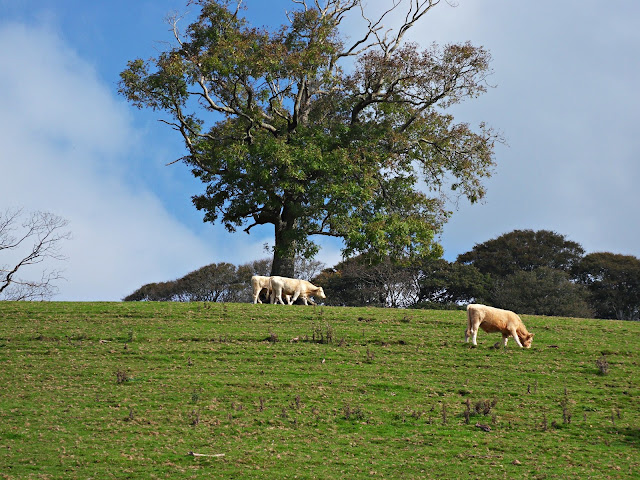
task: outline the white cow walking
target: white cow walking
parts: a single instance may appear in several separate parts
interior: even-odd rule
[[[262,303],[259,297],[261,292],[265,289],[267,290],[267,298],[270,298],[271,293],[270,282],[270,277],[256,275],[251,277],[251,283],[253,291],[253,304]]]
[[[326,298],[322,287],[318,287],[305,280],[288,278],[289,277],[271,276],[271,303],[275,303],[279,302],[284,305],[281,295],[292,296],[286,300],[289,305],[293,304],[299,297],[303,300],[305,305],[316,303],[309,297],[316,296],[322,299]]]

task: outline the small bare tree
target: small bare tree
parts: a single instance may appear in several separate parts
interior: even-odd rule
[[[317,260],[309,259],[302,257],[296,257],[294,261],[294,274],[295,278],[311,281],[315,277],[322,272],[322,270],[327,266],[322,262]]]
[[[7,261],[10,263],[0,263],[0,300],[45,300],[50,298],[59,291],[53,282],[63,278],[60,270],[41,269],[38,273],[39,279],[26,279],[17,275],[24,274],[32,266],[42,264],[48,260],[62,261],[67,259],[60,253],[60,243],[70,238],[71,234],[65,230],[68,224],[66,219],[47,212],[34,212],[28,215],[23,213],[22,209],[7,209],[4,213],[0,212],[0,254],[3,262]]]

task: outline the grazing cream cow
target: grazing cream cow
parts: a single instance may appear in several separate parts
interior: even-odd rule
[[[253,304],[262,303],[259,297],[262,290],[267,289],[267,298],[269,298],[271,293],[270,282],[270,277],[256,275],[251,277],[251,283],[253,291]]]
[[[271,303],[277,303],[278,301],[283,305],[282,295],[291,296],[291,298],[287,298],[287,302],[290,306],[299,298],[303,300],[306,306],[308,303],[315,304],[309,297],[316,296],[322,299],[326,298],[322,287],[318,287],[305,280],[295,279],[277,276],[271,276]]]
[[[470,304],[467,308],[467,317],[468,323],[465,335],[465,341],[468,342],[470,337],[472,338],[472,345],[477,346],[476,338],[479,327],[488,333],[498,332],[502,333],[503,338],[502,343],[505,348],[507,344],[508,339],[511,335],[519,347],[531,348],[533,334],[528,332],[525,326],[518,315],[513,312],[479,304]],[[500,342],[498,342],[494,345],[497,347]]]

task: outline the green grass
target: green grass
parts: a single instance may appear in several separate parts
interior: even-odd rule
[[[490,348],[500,337],[479,332],[477,349],[464,344],[465,312],[236,304],[118,303],[0,303],[0,478],[142,478],[247,478],[256,479],[403,478],[557,478],[570,479],[639,478],[640,463],[640,323],[524,316],[524,322],[535,335],[532,349],[522,351],[510,341],[507,350]],[[225,456],[191,456],[189,452]],[[489,433],[475,424],[490,426]],[[481,402],[489,405],[486,415]]]

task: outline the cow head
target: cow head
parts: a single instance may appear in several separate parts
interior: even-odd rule
[[[318,288],[314,296],[317,296],[322,299],[326,299],[326,296],[324,292],[322,287],[318,287]]]
[[[527,348],[531,347],[534,334],[532,333],[527,333],[527,334],[520,338],[521,344],[522,342],[523,347]]]

